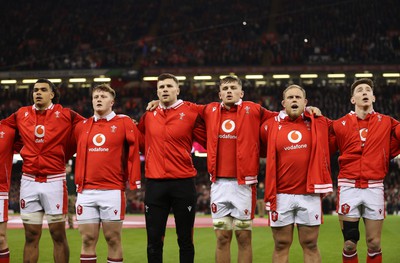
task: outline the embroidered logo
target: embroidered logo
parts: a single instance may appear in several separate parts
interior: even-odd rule
[[[192,206],[189,206],[187,207],[189,212],[192,210]]]
[[[112,126],[111,127],[111,132],[114,133],[116,132],[116,128],[118,128],[114,125]]]
[[[20,205],[21,209],[24,209],[25,207],[25,200],[23,199],[20,200]]]
[[[246,114],[249,114],[250,112],[250,107],[248,106],[245,107]]]
[[[25,118],[30,114],[28,112],[25,112],[24,116]]]
[[[117,215],[118,211],[119,210],[114,210],[114,214]]]
[[[4,138],[5,133],[6,132],[2,131],[0,133],[0,138]]]
[[[288,137],[287,137],[290,142],[292,143],[296,143],[300,142],[302,138],[302,134],[298,131],[294,130],[290,132],[289,131]]]
[[[342,205],[341,208],[341,213],[345,215],[349,213],[350,209],[350,206],[346,203]]]
[[[157,112],[156,110],[155,112],[154,110],[153,115],[156,116]]]
[[[216,111],[216,107],[213,107],[212,110],[212,112]]]
[[[211,204],[211,209],[212,213],[216,213],[218,209],[217,210],[217,205],[214,203]]]
[[[346,121],[343,121],[341,122],[344,127],[346,125]]]
[[[377,116],[379,123],[382,119],[382,116],[380,115]]]
[[[180,118],[178,119],[183,120],[183,117],[186,115],[182,112],[179,114]]]
[[[149,206],[145,205],[145,212],[147,213],[149,209]]]
[[[58,111],[55,112],[56,118],[59,118],[60,112]]]
[[[271,212],[271,219],[274,223],[275,222],[278,220],[278,213],[276,211],[272,211],[274,212]]]
[[[59,211],[60,205],[61,204],[56,204],[57,211],[58,209]]]
[[[80,205],[78,205],[76,209],[76,213],[79,215],[82,215],[83,211],[83,207]]]
[[[248,215],[249,211],[248,209],[245,209],[244,212],[245,215]]]

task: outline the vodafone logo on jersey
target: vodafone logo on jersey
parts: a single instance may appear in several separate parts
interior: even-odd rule
[[[37,139],[35,139],[35,143],[44,143],[44,139],[43,138],[45,135],[45,126],[43,125],[37,125],[34,130],[34,133]]]
[[[93,147],[88,149],[89,152],[108,152],[109,150],[109,148],[104,148],[100,146],[103,146],[105,144],[106,140],[106,138],[104,134],[99,133],[99,134],[94,135],[92,139],[93,144],[98,147]]]
[[[97,146],[101,146],[104,145],[105,141],[106,141],[106,137],[102,134],[98,134],[94,135],[94,136],[92,140],[93,144]]]
[[[232,120],[228,119],[222,122],[221,128],[223,132],[228,133],[228,134],[221,134],[220,133],[219,138],[226,139],[236,139],[237,137],[238,136],[229,134],[235,130],[235,122]]]
[[[367,128],[363,128],[359,130],[360,138],[362,142],[365,142],[366,141],[367,133],[368,135],[368,130]]]
[[[292,143],[296,143],[300,142],[302,138],[302,134],[298,131],[295,130],[288,133],[288,140]]]
[[[292,150],[307,148],[309,146],[306,144],[298,144],[302,139],[303,138],[302,133],[296,130],[293,130],[288,133],[287,138],[289,141],[289,142],[293,143],[292,145],[285,147],[284,148],[285,151]]]

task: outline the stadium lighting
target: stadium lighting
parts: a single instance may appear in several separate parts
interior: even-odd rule
[[[318,74],[302,74],[301,73],[300,78],[305,79],[309,79],[318,78]]]
[[[276,74],[271,77],[274,79],[289,79],[290,77],[290,75],[288,74]]]
[[[245,75],[245,78],[248,79],[262,79],[265,77],[262,75]]]
[[[400,77],[400,73],[383,73],[382,76],[386,78],[389,78]]]
[[[86,78],[70,78],[69,81],[71,83],[82,83],[86,82]]]
[[[1,83],[2,84],[16,84],[17,82],[17,80],[1,80],[0,84]]]
[[[158,79],[158,77],[156,76],[146,76],[148,77],[143,77],[143,81],[157,81]]]
[[[29,84],[36,83],[37,79],[24,79],[23,78],[22,83],[27,84]]]
[[[186,80],[186,76],[176,76],[176,77],[179,81]]]
[[[193,79],[196,80],[211,80],[212,78],[212,77],[208,75],[205,75],[201,76],[194,76]]]
[[[110,82],[111,80],[111,78],[105,77],[97,77],[99,78],[94,78],[93,81],[96,82]]]
[[[49,81],[51,81],[53,83],[60,83],[63,81],[60,79],[49,79]]]
[[[19,85],[18,84],[17,89],[29,89],[29,85]]]
[[[212,81],[208,82],[203,83],[207,86],[211,86],[216,85],[216,82]]]
[[[373,74],[371,73],[357,73],[356,72],[355,77],[360,78],[369,78],[373,77]]]
[[[332,74],[328,74],[328,76],[327,74],[328,78],[345,78],[346,75],[343,73],[336,73]]]

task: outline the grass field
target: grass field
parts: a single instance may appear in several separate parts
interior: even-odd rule
[[[320,227],[319,246],[322,257],[322,262],[327,263],[334,263],[341,262],[342,236],[339,226],[337,216],[325,216],[325,223]],[[385,220],[382,236],[383,262],[400,262],[400,216],[388,216]],[[123,232],[124,262],[146,262],[146,233],[145,229],[124,228]],[[196,254],[195,258],[195,262],[202,263],[214,262],[215,237],[212,228],[196,228],[194,234]],[[255,227],[253,231],[253,262],[257,263],[266,262],[271,262],[271,254],[273,250],[273,242],[271,232],[268,227]],[[22,262],[22,258],[24,239],[22,229],[8,229],[8,235],[9,245],[11,253],[11,262]],[[167,232],[165,239],[164,252],[164,262],[169,263],[174,263],[179,262],[175,230],[170,228]],[[68,239],[70,248],[70,262],[79,262],[79,258],[81,241],[78,230],[67,230]],[[41,238],[39,262],[53,262],[52,255],[52,243],[47,229],[45,229]],[[302,253],[296,236],[290,254],[290,262],[302,262]],[[359,262],[365,262],[366,254],[365,238],[363,224],[360,224],[361,228],[361,239],[358,246]],[[103,236],[98,243],[97,250],[98,262],[106,262],[107,250]],[[232,255],[232,262],[237,262],[237,252],[236,241],[233,240],[231,249]]]

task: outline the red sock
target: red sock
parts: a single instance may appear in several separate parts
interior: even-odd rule
[[[381,248],[379,251],[375,252],[372,251],[368,249],[367,259],[367,263],[382,263],[382,253]]]
[[[10,261],[10,253],[9,248],[7,248],[3,250],[0,250],[0,263],[9,263]]]
[[[85,255],[81,254],[80,257],[80,262],[83,263],[96,263],[97,261],[97,256],[95,255]]]
[[[115,259],[109,258],[108,256],[107,261],[107,263],[122,263],[123,262],[123,258]]]
[[[345,263],[358,263],[358,258],[357,251],[351,252],[347,252],[343,250],[342,255],[342,262]]]

